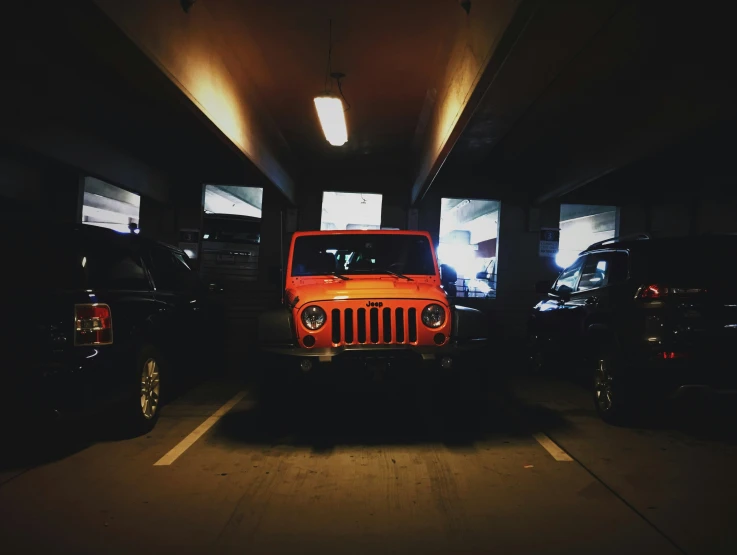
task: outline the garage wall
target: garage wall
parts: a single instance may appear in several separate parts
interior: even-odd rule
[[[695,198],[675,202],[646,204],[631,204],[620,207],[620,235],[630,235],[638,233],[646,233],[654,237],[677,237],[705,233],[732,233],[737,232],[737,200],[729,198],[712,198],[704,200]]]
[[[83,188],[82,176],[75,168],[48,160],[30,153],[8,148],[4,152],[0,151],[0,217],[7,220],[21,221],[33,220],[73,222],[81,221],[81,215]]]
[[[695,231],[703,233],[722,233],[737,232],[737,200],[731,199],[725,199],[721,201],[713,200],[698,202],[695,208]]]
[[[28,219],[32,217],[35,207],[43,201],[43,195],[44,187],[42,170],[14,159],[6,154],[0,154],[0,219]]]

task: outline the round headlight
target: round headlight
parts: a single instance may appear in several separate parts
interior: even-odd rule
[[[306,328],[313,331],[322,327],[326,321],[326,314],[324,310],[318,306],[310,306],[302,311],[301,318],[303,323]]]
[[[428,327],[433,328],[439,328],[445,323],[445,311],[443,307],[437,304],[431,304],[423,309],[421,316],[423,324]]]

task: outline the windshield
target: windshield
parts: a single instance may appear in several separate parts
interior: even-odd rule
[[[429,241],[425,236],[419,235],[368,234],[340,234],[305,236],[297,238],[295,242],[292,266],[292,276],[329,275],[329,274],[354,275],[391,272],[416,275],[436,275],[435,263]]]

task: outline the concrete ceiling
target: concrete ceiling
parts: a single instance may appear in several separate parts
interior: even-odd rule
[[[277,0],[267,1],[220,0],[193,6],[192,17],[198,9],[209,9],[225,34],[231,38],[232,52],[249,71],[269,111],[286,139],[295,157],[307,163],[327,157],[358,153],[362,154],[400,149],[407,154],[429,89],[436,85],[445,66],[451,40],[456,32],[456,16],[461,11],[455,0],[374,0],[370,2],[347,2],[343,0]],[[332,70],[346,73],[342,88],[351,107],[346,114],[350,141],[341,149],[332,148],[325,141],[315,113],[313,98],[324,91],[328,54],[330,18],[333,30]]]
[[[130,38],[191,101],[290,201],[296,201],[299,190],[320,189],[311,176],[339,168],[360,174],[363,168],[382,167],[394,176],[404,175],[407,180],[407,196],[427,187],[439,170],[465,122],[479,100],[478,85],[488,79],[493,56],[509,35],[506,31],[522,4],[536,4],[536,0],[475,0],[470,3],[453,0],[374,0],[370,2],[323,0],[307,2],[299,0],[210,0],[193,2],[186,11],[172,2],[93,0],[96,5]],[[332,70],[345,73],[343,92],[351,107],[347,114],[350,141],[342,148],[329,147],[323,138],[312,100],[325,89],[330,20],[333,24]]]
[[[641,167],[640,161],[659,157],[662,171],[667,165],[682,166],[684,149],[677,145],[719,132],[722,137],[734,136],[737,111],[737,82],[731,69],[734,47],[727,10],[715,4],[706,10],[677,3],[604,0],[594,2],[565,1],[543,2],[527,26],[454,149],[444,170],[451,174],[466,173],[487,184],[484,193],[494,199],[524,191],[529,199],[541,201],[562,196],[602,180],[611,188],[597,188],[609,203],[616,200],[619,189],[631,189],[612,176],[625,168]],[[646,189],[662,191],[664,186],[672,192],[672,181],[649,179]],[[590,202],[599,203],[595,192],[586,196]],[[680,147],[681,157],[665,154]],[[707,149],[701,149],[699,156],[707,155]]]
[[[730,19],[716,9],[684,9],[680,4],[623,0],[473,0],[468,15],[457,0],[377,0],[370,2],[327,0],[197,0],[186,13],[177,2],[94,0],[95,10],[57,4],[42,25],[20,27],[10,44],[19,52],[15,86],[4,89],[10,105],[24,106],[5,127],[10,135],[38,120],[39,126],[60,113],[99,134],[104,132],[154,165],[164,157],[170,167],[185,159],[205,182],[256,185],[272,182],[291,202],[324,185],[328,169],[349,168],[353,173],[332,172],[341,181],[361,179],[363,167],[373,169],[377,189],[386,181],[394,194],[405,183],[407,199],[418,200],[432,186],[445,197],[499,198],[512,193],[535,201],[565,195],[595,181],[612,184],[612,175],[719,126],[726,138],[736,136],[737,83],[732,74]],[[332,70],[345,72],[344,92],[352,108],[348,111],[349,143],[340,149],[327,146],[311,100],[323,90],[327,59],[329,18],[333,21]],[[54,71],[39,73],[41,61]]]

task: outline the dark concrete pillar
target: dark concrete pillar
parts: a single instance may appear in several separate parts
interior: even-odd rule
[[[389,193],[383,195],[382,202],[382,206],[381,223],[382,227],[403,229],[407,229],[408,221],[408,212],[406,195],[402,189]]]
[[[204,210],[204,185],[199,182],[188,182],[178,182],[173,185],[171,192],[171,198],[173,199],[176,212],[176,225],[177,233],[182,229],[202,229]]]
[[[259,251],[259,282],[281,289],[285,279],[287,251],[290,239],[287,235],[286,231],[287,203],[282,195],[274,187],[266,186],[264,190],[262,205],[261,240]]]
[[[179,235],[182,230],[196,230],[200,232],[200,241],[196,248],[195,268],[199,268],[199,264],[202,254],[202,236],[204,209],[205,187],[201,182],[184,180],[175,182],[172,186],[170,193],[170,197],[173,201],[175,217],[175,232],[176,240],[175,244],[179,244]]]
[[[650,233],[650,207],[646,204],[642,203],[640,204],[630,204],[619,207],[619,223],[618,236],[624,237],[634,235],[640,233]]]
[[[303,231],[308,231],[319,230],[321,225],[322,205],[322,191],[303,194],[299,198],[298,230]],[[310,184],[304,188],[306,189],[315,185]]]
[[[142,196],[140,205],[139,222],[140,234],[145,237],[171,244],[176,244],[178,237],[176,231],[174,206],[157,201],[146,196]]]
[[[44,199],[46,218],[52,221],[67,223],[80,223],[82,219],[82,211],[84,190],[83,177],[78,170],[68,167],[54,167],[47,170],[44,174],[43,181]]]
[[[524,335],[529,311],[538,299],[535,286],[538,281],[554,279],[560,273],[553,257],[544,257],[539,255],[540,228],[558,228],[560,219],[560,203],[555,200],[534,208],[526,204],[507,201],[502,201],[499,214],[498,265],[496,308],[501,311],[499,321],[504,323],[501,327],[506,337],[520,337]]]
[[[438,247],[439,240],[441,209],[441,197],[433,192],[429,192],[418,206],[418,230],[429,232],[436,248]]]

